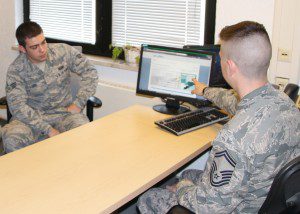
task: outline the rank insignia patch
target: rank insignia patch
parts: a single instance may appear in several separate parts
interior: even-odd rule
[[[236,164],[235,160],[232,158],[226,150],[224,150],[224,151],[216,153],[213,161],[210,173],[210,179],[211,185],[215,187],[219,187],[224,185],[229,184],[231,178]]]

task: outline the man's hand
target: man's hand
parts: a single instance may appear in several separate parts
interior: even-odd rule
[[[168,184],[166,187],[167,191],[168,190],[175,193],[177,189],[177,183],[174,184],[170,186]]]
[[[51,128],[50,133],[49,131],[48,135],[50,138],[56,135],[60,134],[60,133],[57,129]]]
[[[201,96],[203,95],[203,91],[205,87],[206,88],[208,86],[203,83],[198,82],[194,77],[192,80],[195,86],[195,89],[191,91],[192,94],[196,94]]]
[[[174,184],[170,186],[168,185],[167,184],[166,189],[170,191],[175,193],[177,190],[183,187],[188,186],[192,186],[195,184],[192,181],[186,178],[184,179],[183,179],[177,183]]]
[[[71,113],[80,113],[81,109],[76,105],[75,104],[71,104],[71,105],[67,107],[67,111]]]

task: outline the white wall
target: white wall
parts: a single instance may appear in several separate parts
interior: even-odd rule
[[[273,35],[272,43],[273,47],[273,59],[270,68],[273,72],[271,74],[271,78],[280,77],[289,78],[292,83],[300,84],[300,27],[299,23],[300,17],[300,0],[275,0],[275,12],[276,16],[274,16]],[[278,49],[284,49],[289,51],[290,55],[290,61],[286,62],[278,60]]]
[[[272,42],[273,50],[271,63],[269,71],[269,79],[273,84],[275,81],[275,77],[281,77],[288,78],[289,82],[298,84],[300,80],[300,26],[298,22],[300,19],[300,0],[247,0],[217,0],[216,25],[216,43],[218,40],[218,34],[223,27],[245,20],[253,20],[263,24],[266,28],[270,36]],[[290,50],[291,54],[291,58],[290,62],[282,62],[277,59],[279,48],[283,49]]]
[[[271,38],[272,38],[273,21],[274,15],[274,5],[275,1],[273,0],[219,0],[217,1],[216,22],[216,31],[215,40],[218,41],[218,35],[222,28],[228,25],[231,25],[241,21],[249,20],[256,21],[263,24],[266,28]]]
[[[0,39],[1,43],[0,48],[0,76],[1,74],[0,83],[0,97],[4,96],[5,92],[5,81],[6,71],[8,66],[14,59],[17,55],[16,51],[11,50],[12,45],[15,44],[15,38],[14,34],[15,32],[15,6],[14,1],[0,0]]]

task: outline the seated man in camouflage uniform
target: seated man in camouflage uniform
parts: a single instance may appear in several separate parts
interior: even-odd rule
[[[275,176],[284,165],[299,155],[300,149],[300,113],[291,99],[285,94],[273,88],[266,78],[272,52],[269,37],[263,25],[255,22],[246,21],[225,28],[220,32],[221,52],[220,50],[222,72],[225,79],[237,93],[240,99],[239,103],[234,95],[226,90],[210,88],[205,89],[204,95],[220,106],[232,113],[234,117],[221,129],[216,138],[212,143],[212,149],[204,171],[196,170],[188,170],[183,173],[179,182],[165,189],[159,188],[151,189],[139,198],[138,206],[141,213],[166,213],[172,206],[179,204],[197,213],[257,213],[265,199]],[[202,94],[203,87],[195,81],[196,88],[194,93]]]
[[[18,27],[16,31],[16,35],[19,45],[20,54],[8,68],[6,84],[6,93],[8,105],[12,115],[10,123],[3,127],[3,142],[6,153],[11,152],[32,144],[42,139],[53,136],[81,125],[89,122],[88,118],[82,113],[82,111],[88,98],[95,93],[98,79],[97,72],[90,62],[80,53],[75,49],[68,45],[64,44],[47,44],[41,27],[36,22],[25,22]],[[71,92],[71,72],[78,74],[81,80],[79,90],[74,101]]]

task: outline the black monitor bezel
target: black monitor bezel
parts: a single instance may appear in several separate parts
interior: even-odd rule
[[[211,65],[211,69],[210,74],[214,68],[215,63],[215,59],[216,53],[207,51],[189,50],[182,48],[168,47],[164,46],[152,45],[141,45],[141,49],[139,66],[137,82],[136,93],[138,95],[144,96],[159,97],[163,99],[173,99],[184,102],[196,103],[198,101],[202,101],[200,102],[206,101],[210,103],[205,97],[202,97],[202,99],[197,98],[186,97],[178,95],[164,93],[154,92],[156,91],[144,90],[140,89],[141,68],[143,56],[144,49],[145,47],[149,48],[158,49],[168,50],[172,51],[173,50],[178,52],[181,51],[184,53],[188,52],[190,53],[203,54],[212,56]]]
[[[221,45],[219,44],[206,44],[202,45],[187,45],[183,46],[183,49],[193,50],[202,51],[216,52],[215,59],[215,64],[214,69],[211,73],[212,76],[214,76],[214,78],[210,78],[209,86],[211,87],[215,87],[229,89],[233,89],[225,79],[222,72],[221,60],[220,53]],[[217,70],[217,63],[220,70]],[[215,76],[219,76],[218,77],[216,80]],[[219,59],[219,64],[218,62]]]

